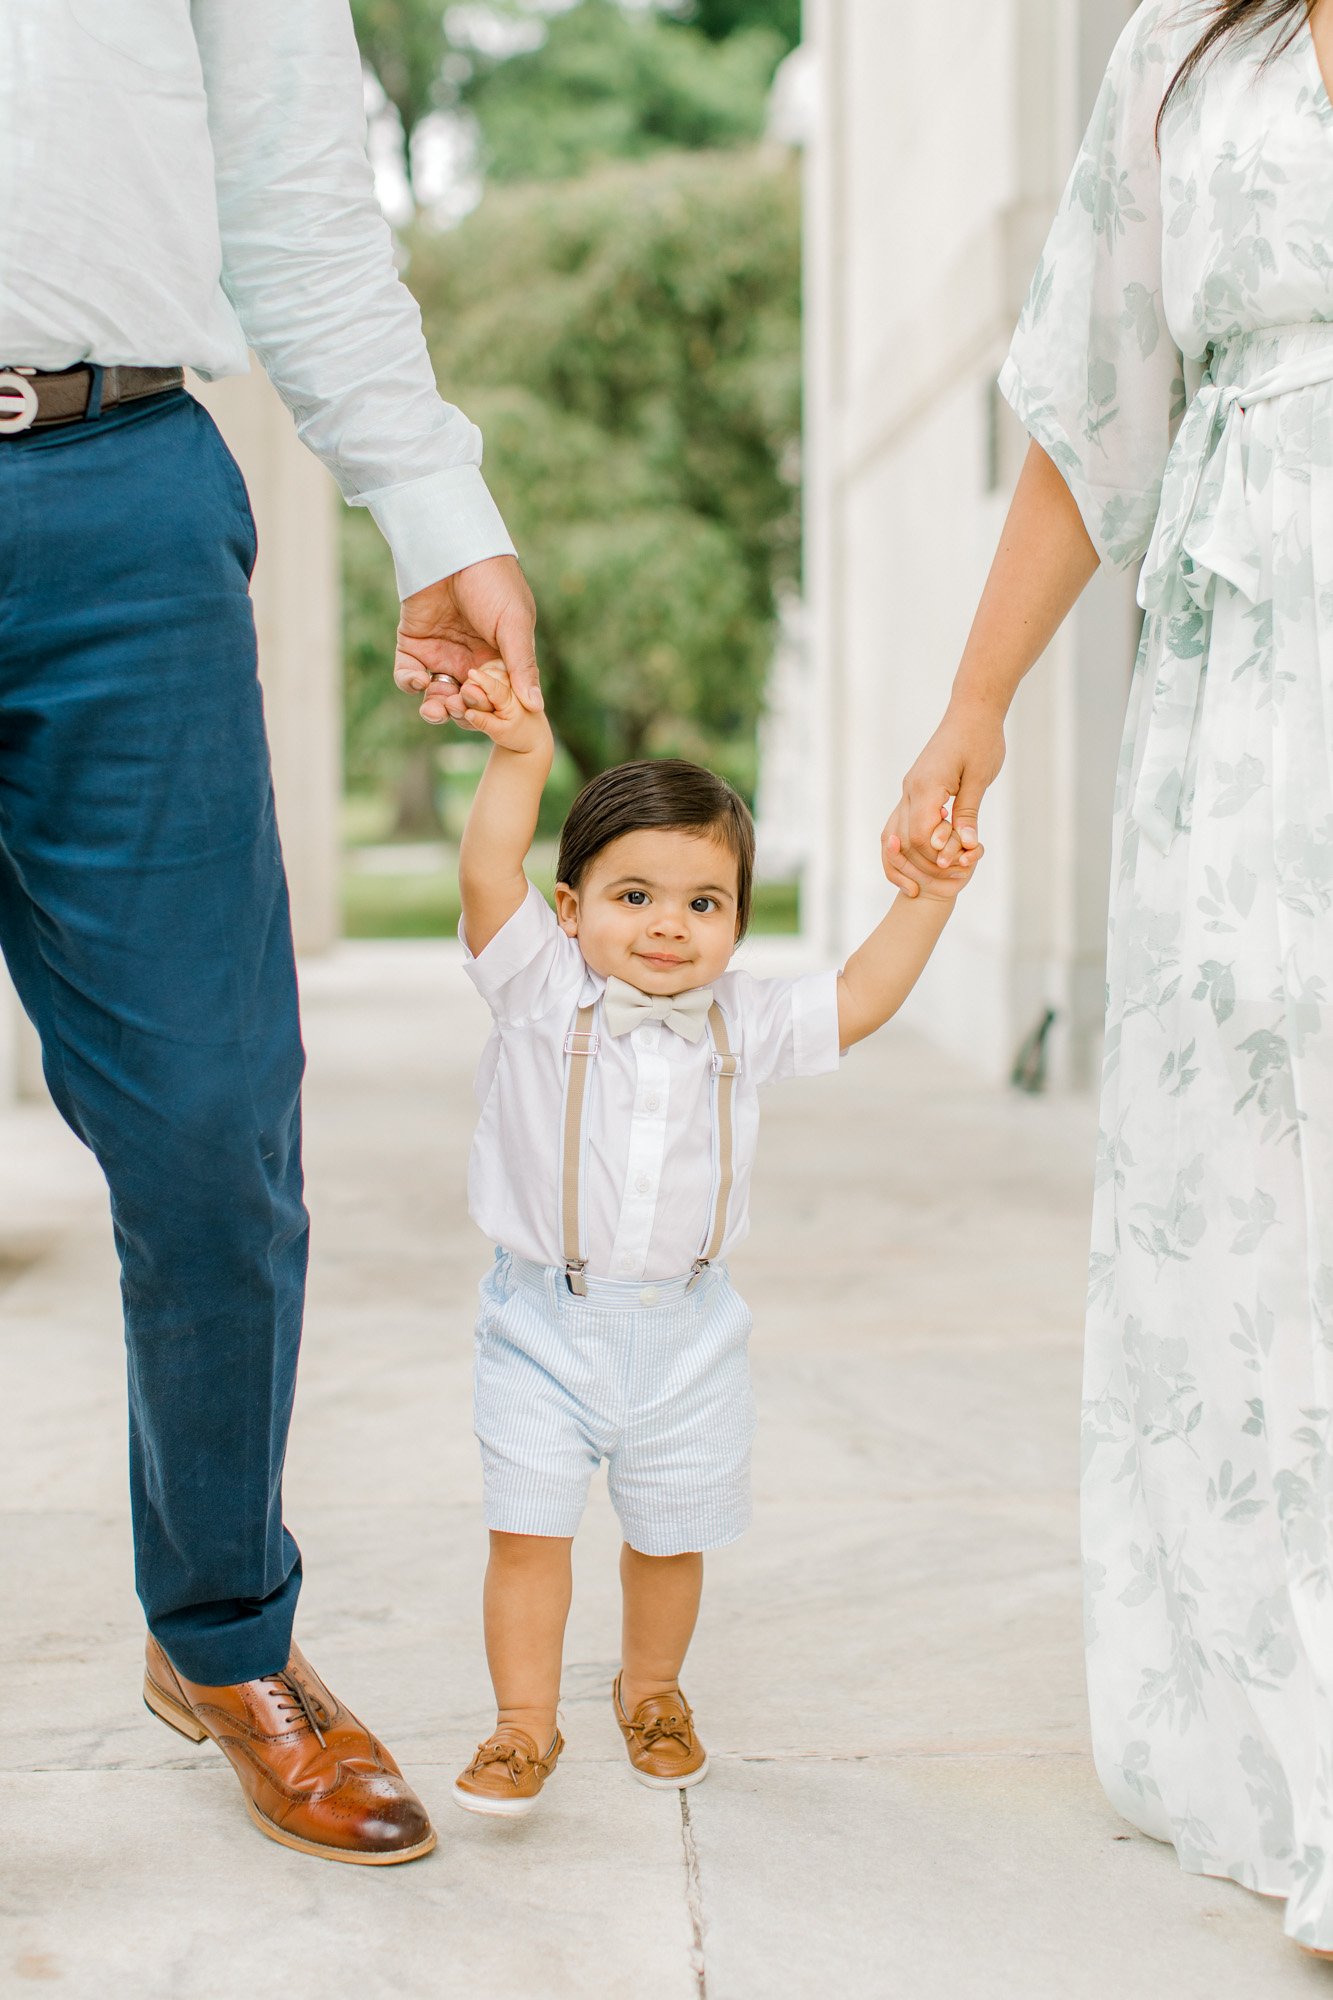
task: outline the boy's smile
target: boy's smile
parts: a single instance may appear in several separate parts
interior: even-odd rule
[[[557,887],[557,915],[566,934],[577,938],[588,966],[605,977],[618,977],[648,994],[669,996],[711,983],[725,971],[736,945],[739,875],[737,859],[725,842],[711,834],[649,828],[622,835],[597,854],[576,892],[563,884]]]

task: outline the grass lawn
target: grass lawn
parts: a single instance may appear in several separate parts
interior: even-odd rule
[[[343,918],[345,935],[352,938],[437,938],[454,936],[461,911],[453,865],[397,873],[377,865],[373,870],[355,865],[355,849],[343,872]],[[756,887],[752,929],[759,934],[794,934],[799,928],[799,892],[796,883],[765,884]],[[551,863],[533,868],[532,876],[548,896],[554,886]]]

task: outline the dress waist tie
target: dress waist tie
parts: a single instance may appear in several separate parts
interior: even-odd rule
[[[1166,853],[1173,838],[1197,726],[1207,646],[1206,621],[1215,580],[1220,577],[1253,604],[1271,584],[1270,553],[1252,518],[1244,471],[1242,419],[1252,406],[1333,381],[1333,323],[1328,324],[1327,336],[1279,358],[1251,378],[1223,386],[1206,378],[1184,416],[1165,467],[1162,502],[1141,575],[1137,601],[1150,614],[1201,612],[1201,630],[1176,634],[1190,649],[1185,658],[1174,654],[1162,660],[1152,696],[1141,762],[1130,809],[1131,817],[1154,846]],[[1320,327],[1315,322],[1296,329],[1302,336],[1318,335]],[[1246,339],[1260,340],[1278,329],[1264,329]],[[1213,371],[1226,351],[1225,345],[1212,356]]]

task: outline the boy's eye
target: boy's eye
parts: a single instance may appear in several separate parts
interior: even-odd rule
[[[626,892],[625,900],[632,906],[639,907],[647,904],[648,900],[647,892],[637,889]]]
[[[706,914],[718,907],[715,899],[707,896],[701,896],[693,900],[690,907],[695,914]]]

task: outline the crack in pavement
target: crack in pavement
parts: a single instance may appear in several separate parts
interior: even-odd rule
[[[688,1791],[682,1788],[680,1794],[683,1856],[685,1865],[687,1909],[691,1927],[690,1959],[698,2000],[708,2000],[707,1972],[704,1948],[705,1924],[700,1857],[692,1819]]]

